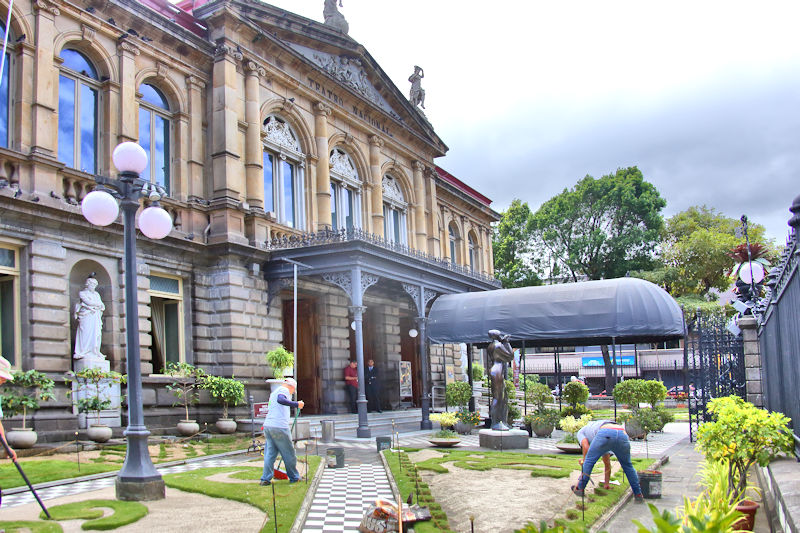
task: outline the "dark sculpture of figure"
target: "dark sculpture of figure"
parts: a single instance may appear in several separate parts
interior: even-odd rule
[[[492,384],[492,400],[490,408],[491,426],[492,430],[507,431],[511,428],[507,425],[508,410],[508,397],[505,385],[508,365],[513,359],[513,351],[508,341],[509,335],[503,335],[499,330],[492,329],[488,333],[491,341],[487,348],[488,354],[494,362],[490,372]]]

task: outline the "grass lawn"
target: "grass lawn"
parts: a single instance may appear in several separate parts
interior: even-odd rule
[[[148,514],[148,510],[146,506],[138,502],[95,499],[54,506],[48,509],[53,520],[60,521],[80,519],[86,520],[80,527],[85,530],[109,530],[118,528],[137,521]],[[104,517],[104,508],[112,509],[114,513]],[[43,511],[40,515],[41,520],[47,519]]]
[[[27,461],[23,458],[19,458],[19,463],[32,484],[77,477],[118,470],[121,465],[114,464],[80,463],[80,471],[76,462],[56,460]],[[6,489],[26,485],[15,466],[12,463],[0,464],[0,486]]]
[[[291,528],[315,473],[322,459],[317,456],[308,456],[309,466],[308,470],[309,484],[302,482],[291,484],[287,481],[278,481],[269,486],[261,486],[257,484],[236,484],[206,480],[209,476],[224,472],[238,472],[230,477],[237,479],[258,480],[263,472],[261,467],[221,467],[205,468],[183,473],[165,475],[164,480],[167,486],[188,492],[201,493],[211,497],[224,498],[248,504],[257,508],[272,516],[272,495],[274,490],[277,507],[278,533],[288,532]],[[274,525],[271,520],[263,527],[262,532],[274,532]],[[304,461],[299,456],[298,461]]]
[[[418,482],[421,504],[430,507],[434,520],[415,524],[415,531],[422,533],[441,531],[449,531],[447,518],[431,494],[429,487],[416,475],[415,470],[425,470],[436,473],[448,473],[446,462],[461,468],[479,471],[484,471],[496,468],[504,469],[527,470],[535,477],[566,478],[576,469],[576,457],[572,455],[542,455],[514,452],[441,450],[445,455],[412,464],[406,452],[414,452],[418,449],[404,448],[399,465],[397,455],[388,451],[384,452],[402,496],[415,491]],[[611,477],[620,482],[619,486],[613,485],[608,491],[599,487],[586,490],[585,523],[582,519],[580,500],[576,498],[574,507],[566,509],[563,516],[555,521],[560,525],[579,527],[589,526],[618,501],[629,487],[621,469]],[[651,459],[633,459],[634,467],[638,470],[645,469],[655,461]],[[531,531],[539,531],[530,525],[519,524]]]
[[[0,521],[0,527],[7,533],[15,533],[19,531],[29,531],[32,533],[63,533],[63,529],[58,523],[54,522],[30,521]]]

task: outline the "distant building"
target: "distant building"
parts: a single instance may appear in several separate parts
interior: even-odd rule
[[[125,371],[124,293],[121,222],[101,229],[87,223],[78,204],[95,186],[95,175],[114,175],[110,154],[119,141],[139,141],[151,160],[141,177],[164,187],[170,196],[161,203],[175,221],[171,234],[159,242],[139,235],[137,265],[141,353],[146,423],[154,429],[171,427],[183,415],[174,407],[162,372],[169,361],[187,361],[213,374],[240,378],[257,400],[265,398],[269,373],[263,354],[281,343],[297,354],[295,370],[306,413],[346,412],[342,369],[358,350],[352,323],[363,319],[363,355],[382,368],[384,408],[397,408],[403,399],[419,406],[423,372],[432,384],[444,384],[445,365],[460,366],[459,346],[433,346],[427,366],[420,359],[420,338],[408,335],[412,328],[424,335],[425,310],[439,294],[495,289],[490,223],[499,219],[487,198],[435,164],[448,150],[422,112],[396,87],[364,47],[338,29],[259,2],[235,0],[169,2],[164,0],[81,2],[21,0],[13,4],[9,37],[0,95],[7,104],[0,118],[0,339],[3,353],[17,368],[42,370],[57,379],[71,369],[76,323],[71,310],[88,274],[94,271],[105,306],[101,349],[116,370]],[[61,381],[57,401],[35,414],[35,428],[55,438],[73,433],[75,417]],[[401,360],[412,363],[413,397],[400,398],[398,379]],[[298,269],[297,346],[293,346],[293,260],[303,264]],[[193,417],[212,421],[219,411],[207,402],[193,408]]]

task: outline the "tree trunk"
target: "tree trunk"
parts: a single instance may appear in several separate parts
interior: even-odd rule
[[[604,344],[600,346],[602,353],[604,363],[605,375],[605,382],[606,394],[611,397],[615,383],[615,377],[613,374],[613,369],[609,352],[608,344]]]

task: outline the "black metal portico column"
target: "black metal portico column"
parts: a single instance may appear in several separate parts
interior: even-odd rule
[[[432,429],[432,424],[429,418],[430,410],[430,380],[429,378],[430,366],[428,354],[428,344],[426,328],[427,320],[425,316],[416,317],[418,332],[419,330],[420,348],[421,384],[422,392],[421,405],[422,417],[420,427],[423,430]]]
[[[350,307],[355,325],[355,335],[358,381],[358,397],[357,401],[358,419],[357,437],[362,438],[368,438],[372,435],[368,424],[367,407],[367,401],[365,393],[363,335],[363,314],[366,308],[363,304],[362,273],[360,267],[356,267],[351,271],[352,279],[352,288],[351,301],[353,305]]]
[[[141,370],[138,317],[135,216],[139,206],[139,189],[134,183],[135,173],[121,173],[121,206],[123,213],[124,236],[126,359],[128,378],[128,425],[124,434],[127,439],[126,457],[122,468],[116,477],[116,495],[119,500],[137,501],[163,499],[165,495],[165,484],[160,474],[153,465],[147,446],[148,437],[150,433],[144,425],[141,384]]]

